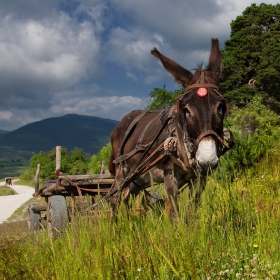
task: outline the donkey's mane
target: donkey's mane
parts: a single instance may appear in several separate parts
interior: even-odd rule
[[[205,71],[205,82],[208,83],[218,83],[218,81],[220,77],[220,72],[214,71],[210,69],[209,71],[206,66],[206,68],[204,68],[202,63],[200,64],[198,64],[196,68],[192,70],[194,71],[193,75],[188,84],[189,85],[196,83],[196,82],[199,78],[201,74],[201,71]]]

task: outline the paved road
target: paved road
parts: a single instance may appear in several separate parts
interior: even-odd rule
[[[18,209],[23,204],[31,198],[34,192],[34,188],[28,187],[29,186],[18,185],[14,185],[12,186],[11,186],[15,191],[18,194],[14,195],[4,196],[0,196],[0,223],[2,223],[12,215],[16,209]],[[5,183],[0,183],[0,189],[4,184]]]

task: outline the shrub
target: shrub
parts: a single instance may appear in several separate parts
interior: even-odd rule
[[[37,164],[41,164],[40,172],[40,176],[41,180],[46,180],[53,179],[54,177],[56,153],[55,148],[48,152],[40,152],[32,156],[30,160],[30,165],[28,171],[22,174],[20,178],[25,180],[29,180],[33,179],[36,172]],[[61,148],[61,170],[65,175],[74,174],[86,174],[88,166],[89,157],[83,150],[79,148],[74,148],[69,154],[66,148]]]
[[[273,148],[276,144],[279,137],[279,126],[278,128],[279,120],[277,114],[265,107],[262,103],[262,97],[258,96],[255,96],[250,103],[248,103],[246,107],[238,109],[234,108],[225,123],[225,126],[229,128],[233,132],[235,139],[235,148],[228,152],[221,158],[221,162],[218,169],[219,171],[227,176],[233,177],[233,173],[238,174],[242,169],[251,167],[266,155],[269,149]]]
[[[108,144],[101,149],[97,154],[92,156],[90,161],[88,165],[89,173],[95,174],[99,174],[101,169],[102,162],[104,162],[105,169],[106,167],[107,169],[110,156],[112,150],[111,145],[109,142]]]

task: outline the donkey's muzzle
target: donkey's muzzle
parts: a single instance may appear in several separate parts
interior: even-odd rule
[[[219,159],[217,155],[217,149],[215,140],[211,136],[207,136],[202,139],[199,143],[195,156],[198,171],[202,174],[205,175],[212,171],[217,167],[219,160]]]

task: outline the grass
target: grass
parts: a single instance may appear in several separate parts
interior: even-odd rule
[[[0,170],[0,178],[11,177],[16,177],[20,175],[25,171],[27,170],[28,166],[15,166],[11,167],[1,167]]]
[[[0,178],[11,177],[17,177],[27,170],[29,166],[29,161],[25,160],[19,160],[21,159],[16,160],[4,158],[0,158]]]
[[[0,196],[14,195],[15,193],[10,187],[6,186],[0,186]]]
[[[35,188],[35,184],[34,181],[30,180],[32,181],[19,179],[16,181],[17,186],[18,185],[23,185]]]
[[[280,159],[276,156],[280,151],[277,146],[267,157],[252,168],[246,170],[231,182],[226,179],[216,180],[214,176],[209,178],[206,190],[203,195],[201,207],[196,211],[186,192],[182,193],[179,198],[180,212],[176,221],[172,224],[164,212],[151,210],[147,212],[130,211],[129,216],[121,209],[116,221],[112,219],[109,212],[102,211],[88,215],[77,214],[60,238],[53,240],[48,238],[45,230],[30,234],[26,229],[26,225],[15,223],[1,231],[0,242],[0,279],[145,279],[280,279],[280,269]]]

